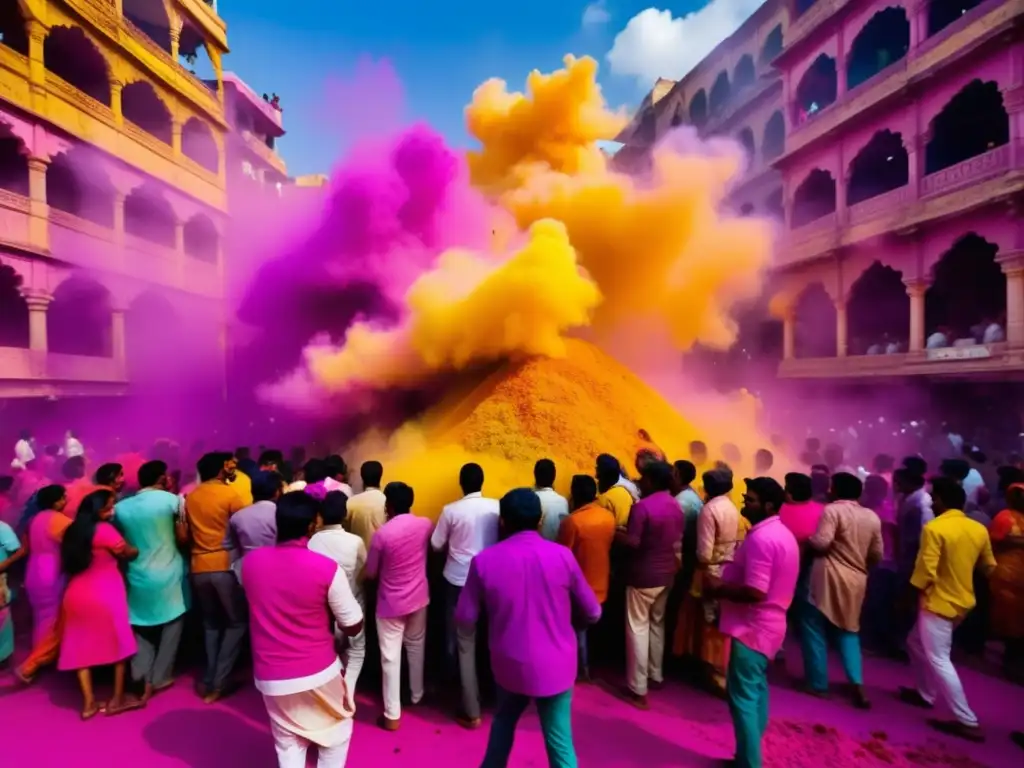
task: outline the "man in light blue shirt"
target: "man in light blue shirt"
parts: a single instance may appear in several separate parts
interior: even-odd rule
[[[547,541],[556,541],[562,521],[569,515],[569,508],[567,499],[553,490],[556,474],[556,467],[552,460],[545,458],[537,461],[534,470],[535,485],[534,489],[541,502],[542,514],[540,533]]]
[[[138,652],[132,660],[133,680],[144,684],[143,700],[173,684],[172,672],[181,637],[185,613],[189,603],[185,562],[178,545],[186,539],[179,498],[167,490],[169,482],[167,465],[161,461],[150,461],[141,466],[138,473],[140,492],[117,503],[115,507],[114,522],[129,544],[139,549],[139,557],[128,564],[128,598],[130,619],[138,645]]]

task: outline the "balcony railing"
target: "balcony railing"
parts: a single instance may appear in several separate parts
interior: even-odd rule
[[[1011,144],[1006,144],[950,167],[925,176],[921,180],[921,196],[925,197],[947,192],[1008,170],[1011,164]]]
[[[240,134],[246,146],[265,162],[265,163],[284,175],[286,172],[286,167],[282,158],[261,139],[250,131],[241,131]]]
[[[986,372],[995,373],[1024,369],[1024,348],[1014,348],[1005,343],[996,343],[934,349],[909,353],[816,358],[796,358],[781,361],[778,375],[789,378],[828,378],[887,377],[913,375],[955,375],[973,372]]]
[[[850,206],[848,210],[848,222],[852,225],[868,221],[884,214],[891,214],[893,210],[901,208],[912,199],[911,186],[908,184],[862,201]]]
[[[112,358],[64,354],[11,347],[0,347],[0,381],[22,381],[45,380],[84,383],[106,383],[123,384],[127,382],[127,376],[123,365]]]

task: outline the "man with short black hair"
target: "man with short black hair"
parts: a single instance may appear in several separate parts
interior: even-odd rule
[[[273,546],[276,541],[276,503],[283,493],[284,489],[283,477],[277,472],[261,471],[252,478],[252,488],[254,503],[240,510],[230,518],[230,530],[233,544],[232,555],[232,570],[238,575],[242,559],[251,551],[264,546]]]
[[[975,607],[974,572],[977,567],[986,578],[995,570],[996,565],[988,532],[985,527],[964,515],[966,494],[957,481],[949,477],[937,477],[932,480],[931,495],[935,519],[925,525],[922,532],[921,544],[911,582],[920,593],[920,606],[916,623],[907,641],[916,680],[916,688],[900,688],[900,698],[907,703],[930,710],[940,697],[956,716],[953,721],[929,720],[929,725],[942,732],[976,742],[985,740],[977,719],[969,706],[958,675],[950,657],[954,627]]]
[[[360,475],[363,489],[361,493],[351,495],[348,502],[345,529],[360,537],[368,551],[371,545],[373,536],[386,522],[385,508],[386,504],[385,496],[381,489],[383,474],[382,464],[377,461],[365,461],[360,468]]]
[[[535,491],[540,499],[543,513],[540,532],[543,537],[550,541],[555,541],[558,537],[559,530],[562,523],[569,515],[568,501],[553,489],[556,475],[556,468],[554,462],[550,459],[545,458],[537,461],[534,468]]]

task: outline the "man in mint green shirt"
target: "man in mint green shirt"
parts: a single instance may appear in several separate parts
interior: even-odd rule
[[[178,544],[186,539],[179,497],[168,491],[168,467],[163,461],[150,461],[141,466],[138,473],[140,492],[115,504],[114,522],[130,545],[139,549],[139,557],[128,564],[128,598],[130,619],[138,645],[138,651],[132,661],[132,677],[137,682],[145,685],[143,699],[173,684],[172,672],[180,641],[188,599],[185,561]]]

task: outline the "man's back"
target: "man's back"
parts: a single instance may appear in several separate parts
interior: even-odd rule
[[[626,538],[634,552],[630,560],[626,584],[638,588],[650,588],[671,586],[681,561],[681,546],[684,529],[684,520],[677,501],[669,492],[662,491],[644,498],[633,507],[626,530]]]
[[[202,483],[186,496],[186,515],[192,540],[192,573],[209,573],[229,570],[231,563],[228,538],[229,518],[244,506],[237,490],[221,480],[215,479]]]
[[[558,537],[559,530],[563,520],[569,516],[569,507],[566,499],[551,488],[538,488],[535,492],[540,500],[542,509],[542,517],[540,530],[543,537],[550,541],[555,541]]]
[[[241,550],[242,555],[250,551],[261,547],[275,545],[277,529],[276,522],[276,504],[272,501],[259,501],[240,510],[230,518],[230,528]]]
[[[373,536],[386,522],[386,501],[384,493],[378,488],[370,488],[358,494],[352,495],[348,500],[345,528],[349,531],[362,539],[364,546],[368,549],[371,544]]]
[[[587,620],[594,621],[600,616],[600,607],[570,551],[565,547],[545,540],[535,531],[516,534],[477,555],[458,605],[456,618],[459,624],[475,624],[482,608],[487,617],[492,663],[497,683],[510,692],[539,697],[559,694],[572,687],[576,674],[576,638],[573,626],[574,610]]]
[[[432,523],[427,519],[407,513],[393,517],[375,535],[368,554],[366,569],[369,576],[376,576],[379,581],[377,608],[377,615],[384,618],[391,618],[407,615],[429,604],[429,591],[427,583],[427,552]]]
[[[987,566],[996,566],[988,531],[984,526],[969,518],[961,510],[948,510],[925,525],[922,532],[921,545],[911,582],[915,587],[925,592],[924,608],[931,612],[950,619],[962,618],[976,603],[974,588],[974,572],[979,562]]]
[[[599,602],[603,604],[607,597],[610,573],[610,552],[616,531],[615,519],[608,511],[595,503],[591,503],[577,510],[563,521],[559,536],[559,542],[570,549]]]
[[[367,549],[359,536],[344,530],[340,525],[326,527],[314,534],[307,545],[310,550],[326,556],[335,561],[345,574],[355,597],[361,600],[362,593],[361,584],[362,571],[367,560]]]
[[[436,528],[431,538],[431,544],[436,550],[448,545],[448,555],[444,570],[444,578],[453,586],[461,586],[465,583],[470,563],[475,556],[498,540],[499,522],[499,501],[484,497],[479,493],[472,493],[444,507]]]

